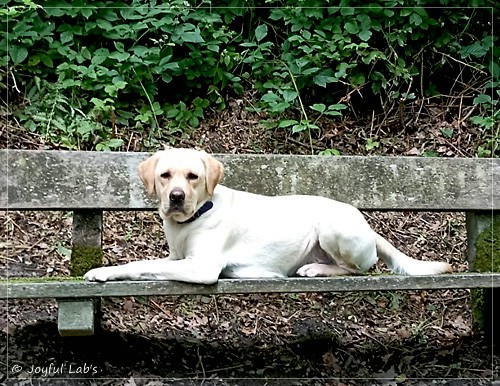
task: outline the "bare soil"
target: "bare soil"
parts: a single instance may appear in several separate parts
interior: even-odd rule
[[[7,385],[126,385],[130,386],[199,385],[489,385],[499,378],[500,361],[482,335],[474,332],[471,323],[469,290],[332,294],[290,294],[113,298],[102,300],[102,316],[95,336],[83,338],[60,338],[57,331],[55,300],[10,300],[0,304],[5,319],[0,319],[0,381]],[[482,133],[456,117],[465,117],[468,111],[444,111],[437,106],[409,107],[402,116],[372,115],[364,119],[320,120],[321,130],[313,134],[313,151],[335,148],[343,154],[418,155],[430,150],[441,156],[473,156]],[[0,212],[5,237],[0,240],[0,276],[57,276],[69,274],[71,212]],[[230,100],[228,109],[208,116],[202,126],[186,138],[164,137],[161,143],[178,146],[198,146],[213,152],[308,154],[312,146],[306,134],[292,135],[283,129],[267,129],[259,122],[265,117],[245,111],[247,100]],[[467,271],[465,217],[462,213],[372,213],[365,213],[371,225],[405,252],[418,258],[451,262],[455,271]],[[157,258],[168,253],[158,215],[152,212],[107,212],[105,216],[105,264],[117,264],[145,258]],[[0,147],[42,149],[48,145],[11,122],[0,129]],[[129,151],[150,150],[139,135],[129,130],[122,130]],[[366,147],[367,138],[378,140],[379,146],[373,149]],[[442,128],[453,128],[453,138],[443,136]]]

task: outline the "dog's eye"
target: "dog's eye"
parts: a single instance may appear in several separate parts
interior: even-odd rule
[[[167,171],[167,172],[162,173],[160,176],[162,179],[169,179],[171,177],[171,173]]]
[[[197,175],[193,173],[188,173],[187,178],[189,180],[194,180],[198,179],[198,175]]]

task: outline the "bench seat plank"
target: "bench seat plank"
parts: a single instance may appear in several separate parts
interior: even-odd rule
[[[465,273],[428,276],[377,275],[371,276],[351,276],[327,278],[297,278],[275,279],[220,279],[216,285],[197,285],[173,281],[123,281],[100,283],[77,281],[29,281],[25,282],[15,281],[0,281],[0,297],[13,299],[30,298],[55,298],[64,299],[79,298],[135,296],[213,294],[268,293],[307,292],[344,292],[367,291],[441,289],[485,288],[500,287],[500,273]]]
[[[291,194],[306,194],[319,195],[350,203],[361,209],[374,210],[442,210],[453,211],[500,210],[500,189],[495,188],[494,183],[500,180],[500,159],[437,158],[413,157],[371,157],[345,156],[339,157],[283,155],[251,155],[215,154],[225,164],[225,176],[223,183],[228,187],[266,195]],[[137,165],[151,154],[144,153],[7,150],[0,150],[0,209],[21,210],[58,210],[81,209],[108,210],[151,210],[157,207],[156,201],[147,198],[137,173]]]

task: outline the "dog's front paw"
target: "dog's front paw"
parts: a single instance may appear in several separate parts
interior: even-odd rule
[[[109,267],[99,267],[101,268],[96,268],[89,271],[84,275],[84,279],[87,281],[91,281],[104,282],[109,281],[110,277]]]

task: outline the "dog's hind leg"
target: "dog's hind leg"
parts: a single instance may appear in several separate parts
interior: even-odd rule
[[[313,277],[316,276],[334,276],[354,274],[359,274],[365,272],[371,268],[377,261],[376,243],[372,232],[362,232],[362,229],[349,230],[344,228],[341,232],[333,232],[326,227],[320,227],[318,234],[318,242],[320,249],[331,258],[331,264],[324,264],[325,261],[317,261],[313,263],[305,265],[298,269],[297,274],[301,276]]]

